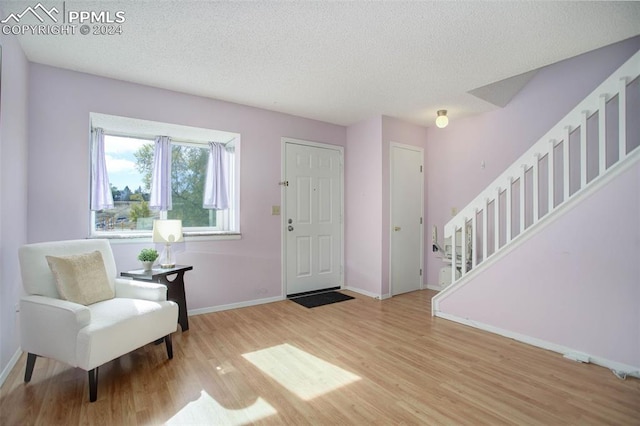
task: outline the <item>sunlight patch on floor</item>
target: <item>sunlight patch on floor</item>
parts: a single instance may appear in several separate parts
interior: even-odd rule
[[[309,400],[361,379],[360,377],[288,344],[283,344],[241,355],[273,379],[303,400]]]
[[[188,404],[164,424],[169,425],[242,425],[251,423],[272,415],[277,414],[277,410],[259,396],[251,406],[241,409],[227,409],[221,405],[206,392],[203,389],[198,399]]]

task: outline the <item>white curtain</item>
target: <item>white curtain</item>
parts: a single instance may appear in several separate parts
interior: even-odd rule
[[[223,144],[215,142],[209,142],[209,154],[203,200],[203,208],[209,209],[224,210],[229,208],[228,184],[227,175],[227,171],[228,155]]]
[[[94,128],[92,137],[91,186],[91,194],[90,207],[92,211],[95,211],[114,208],[114,204],[107,171],[104,147],[104,132],[102,128]]]
[[[164,211],[172,209],[171,172],[171,145],[169,136],[159,136],[155,139],[154,162],[151,185],[151,189],[149,205],[151,209]]]

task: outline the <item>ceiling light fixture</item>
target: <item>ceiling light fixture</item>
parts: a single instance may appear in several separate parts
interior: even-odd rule
[[[447,110],[438,110],[437,113],[437,117],[435,123],[438,128],[445,128],[448,124]]]

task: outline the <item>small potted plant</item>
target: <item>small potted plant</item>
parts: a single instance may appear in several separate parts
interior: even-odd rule
[[[138,260],[142,261],[143,268],[147,271],[152,269],[154,263],[159,256],[158,250],[146,248],[142,249],[138,256]]]

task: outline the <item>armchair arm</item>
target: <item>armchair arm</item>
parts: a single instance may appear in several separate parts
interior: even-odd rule
[[[154,301],[167,301],[167,288],[164,284],[125,279],[119,278],[115,278],[115,297],[120,298],[130,298]]]
[[[20,301],[21,341],[21,346],[23,350],[34,354],[48,357],[76,366],[76,343],[79,330],[89,324],[91,319],[91,312],[86,306],[65,300],[36,295],[22,297]]]

